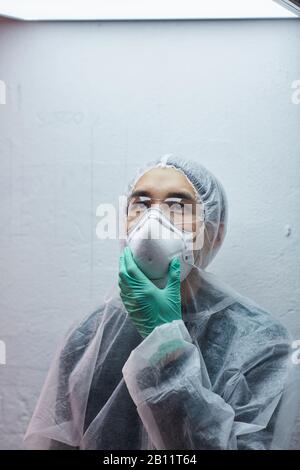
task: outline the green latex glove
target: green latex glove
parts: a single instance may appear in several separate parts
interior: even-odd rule
[[[142,337],[144,338],[150,334],[157,326],[177,320],[182,319],[181,310],[180,277],[180,262],[178,258],[174,258],[169,265],[168,280],[166,287],[163,289],[156,287],[137,266],[133,258],[130,248],[126,247],[120,258],[119,283],[121,297],[127,311]]]
[[[152,355],[149,361],[150,365],[152,366],[165,365],[169,362],[175,360],[185,349],[186,345],[182,339],[175,339],[165,342],[167,343],[162,343],[154,355]]]

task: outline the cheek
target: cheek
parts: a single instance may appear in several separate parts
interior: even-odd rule
[[[129,222],[127,218],[125,218],[124,223],[124,229],[126,234],[128,234],[128,232],[131,227],[132,223]]]
[[[200,221],[194,221],[192,225],[192,228],[194,239],[195,240],[198,234],[199,235],[200,233],[201,228],[202,230],[202,222]]]
[[[198,221],[193,223],[193,248],[196,255],[200,250],[204,250],[205,251],[207,250],[207,246],[209,243],[207,239],[207,236],[204,223],[203,221]]]
[[[136,225],[137,221],[135,220],[131,220],[127,218],[125,220],[125,232],[128,234],[129,231]]]

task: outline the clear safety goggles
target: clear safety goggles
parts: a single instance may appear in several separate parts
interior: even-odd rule
[[[147,196],[132,196],[128,198],[127,213],[127,221],[130,226],[135,225],[138,221],[145,213],[145,212],[151,208],[159,208],[171,222],[175,226],[181,230],[188,231],[196,231],[196,224],[202,224],[205,219],[205,213],[203,204],[201,202],[179,197],[171,197],[163,199],[152,198]]]

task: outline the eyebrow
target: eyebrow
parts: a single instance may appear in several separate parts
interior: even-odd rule
[[[181,198],[193,201],[195,201],[195,200],[194,196],[187,191],[183,190],[181,191],[174,191],[168,192],[165,198],[170,198],[172,197],[177,198]],[[145,196],[151,198],[151,192],[145,190],[139,189],[141,190],[134,190],[130,197],[134,197]]]

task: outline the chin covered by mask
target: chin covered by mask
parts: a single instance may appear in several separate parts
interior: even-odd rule
[[[175,257],[179,258],[181,266],[181,282],[185,279],[194,265],[194,256],[193,252],[194,244],[194,233],[178,229],[172,223],[163,213],[160,209],[152,208],[147,211],[130,231],[127,238],[127,244],[130,248],[137,264],[143,273],[159,287],[165,287],[167,280],[167,275],[170,261]],[[203,225],[200,231],[197,235],[197,246],[199,250],[203,245]]]

